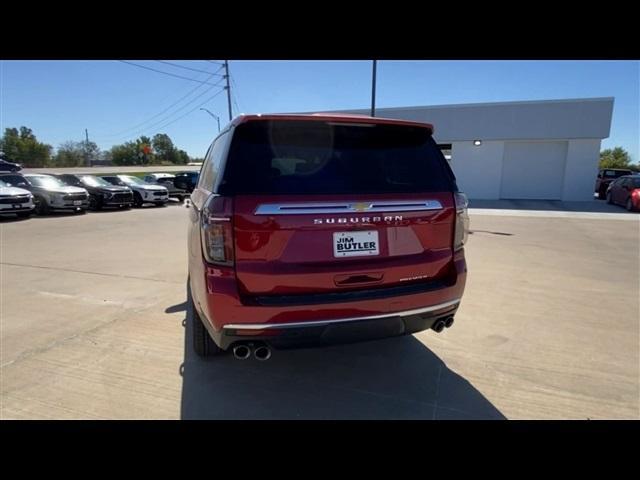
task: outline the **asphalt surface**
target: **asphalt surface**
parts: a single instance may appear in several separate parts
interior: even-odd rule
[[[574,216],[509,215],[509,211],[471,212],[471,235],[466,249],[469,271],[467,288],[454,326],[440,334],[429,331],[413,336],[328,348],[275,352],[268,362],[238,361],[229,355],[204,361],[195,355],[188,340],[191,328],[186,314],[186,208],[175,204],[164,207],[36,218],[20,221],[0,220],[0,418],[5,419],[147,419],[211,418],[218,419],[539,419],[640,419],[639,272],[640,216],[585,218]]]

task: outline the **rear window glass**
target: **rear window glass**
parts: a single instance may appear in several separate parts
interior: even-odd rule
[[[628,171],[607,170],[604,171],[604,176],[608,178],[617,178],[621,176],[627,175],[632,172]]]
[[[357,193],[413,193],[453,190],[454,177],[443,156],[426,128],[392,125],[342,124],[338,122],[303,121],[254,121],[239,125],[235,131],[220,192],[224,194],[338,194]]]

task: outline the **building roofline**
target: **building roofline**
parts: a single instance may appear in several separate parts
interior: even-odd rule
[[[499,106],[533,104],[566,103],[595,102],[609,101],[614,102],[615,97],[597,97],[583,98],[561,99],[533,100],[496,102],[454,104],[424,105],[420,105],[397,107],[376,107],[376,111],[396,111],[411,110],[427,108],[431,109],[440,108],[480,107],[489,106]],[[341,112],[363,110],[367,110],[367,108],[356,108],[352,109],[337,110]]]

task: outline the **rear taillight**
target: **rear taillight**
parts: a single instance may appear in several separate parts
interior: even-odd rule
[[[225,266],[232,266],[234,262],[233,229],[232,215],[233,209],[232,198],[215,195],[211,195],[205,204],[202,211],[201,222],[201,228],[202,248],[205,259],[208,263]]]
[[[466,244],[468,235],[469,221],[468,212],[467,214],[468,201],[467,196],[461,192],[455,192],[454,195],[456,211],[456,215],[454,239],[454,251],[461,249]]]

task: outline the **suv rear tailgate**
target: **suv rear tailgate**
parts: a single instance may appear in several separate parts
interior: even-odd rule
[[[234,203],[234,224],[236,272],[241,292],[252,295],[269,295],[325,293],[366,288],[393,286],[408,282],[433,280],[443,276],[447,266],[452,259],[452,241],[455,218],[455,209],[451,192],[431,193],[421,194],[368,195],[363,202],[363,196],[329,196],[311,201],[308,196],[258,196],[244,195],[236,197]],[[336,207],[353,206],[374,210],[351,213],[321,213]],[[356,251],[336,251],[342,238],[355,243]],[[319,213],[288,213],[288,205],[300,210],[306,206]]]

